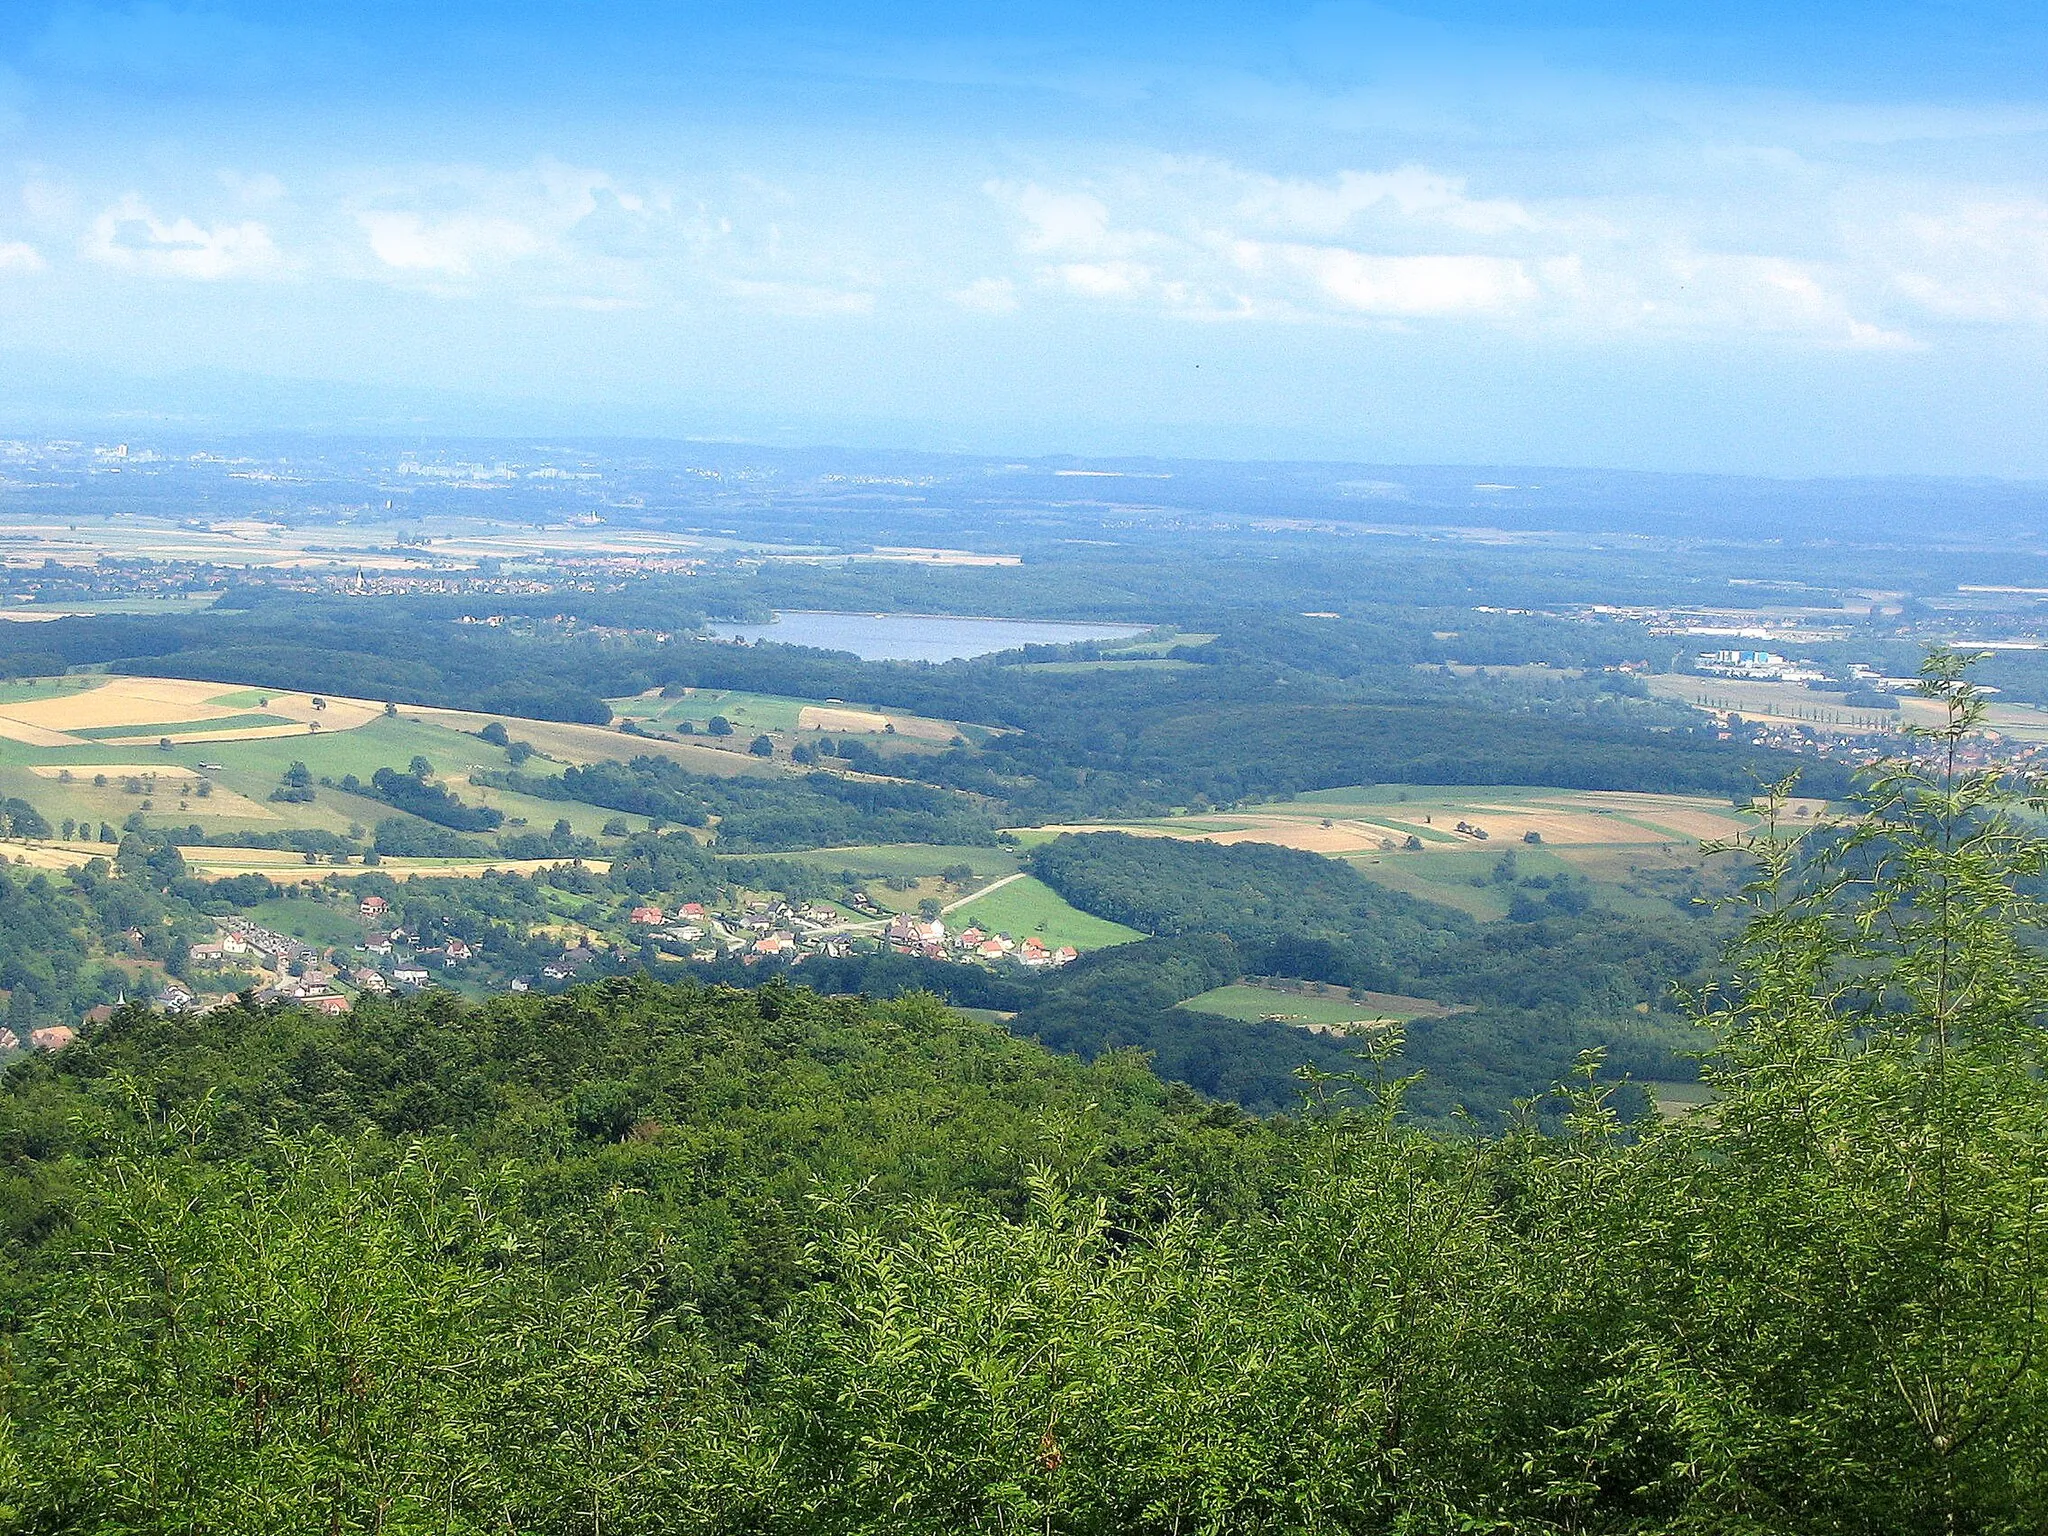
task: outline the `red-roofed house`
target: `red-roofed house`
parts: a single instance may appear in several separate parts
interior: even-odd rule
[[[662,909],[656,906],[643,905],[634,907],[629,914],[629,922],[636,925],[659,926],[666,920]]]

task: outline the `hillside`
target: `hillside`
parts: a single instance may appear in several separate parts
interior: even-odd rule
[[[1130,1053],[1082,1066],[913,997],[886,1006],[772,983],[749,990],[624,980],[469,1008],[444,994],[365,1005],[343,1022],[284,1007],[169,1018],[130,1008],[61,1053],[22,1060],[0,1082],[0,1530],[910,1531],[1717,1531],[2029,1530],[2048,1512],[2048,1371],[2038,1344],[2045,1275],[2034,1247],[2048,1111],[2040,1030],[2048,958],[2022,937],[2026,885],[2048,857],[1988,783],[1878,785],[1876,815],[1838,854],[1896,853],[1914,882],[1849,898],[1766,847],[1758,918],[1726,963],[1735,996],[1713,1010],[1712,1110],[1627,1136],[1589,1062],[1564,1093],[1557,1128],[1435,1137],[1407,1124],[1401,1063],[1382,1049],[1303,1082],[1307,1113],[1259,1121],[1164,1086]],[[1066,852],[1119,865],[1125,843],[1105,838]]]

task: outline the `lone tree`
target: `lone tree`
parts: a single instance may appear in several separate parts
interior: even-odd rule
[[[748,749],[751,754],[762,757],[769,757],[773,755],[774,749],[774,743],[770,737],[764,734],[756,737],[750,744]]]

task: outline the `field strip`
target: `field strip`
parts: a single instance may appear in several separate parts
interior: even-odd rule
[[[180,745],[216,742],[289,738],[306,739],[325,732],[297,722],[281,722],[268,726],[233,726],[211,729],[201,725],[196,728],[189,727],[175,734]],[[164,732],[152,731],[137,735],[99,735],[91,738],[91,744],[113,746],[153,745]]]
[[[331,876],[355,877],[379,872],[400,880],[416,876],[426,878],[465,878],[491,873],[533,874],[573,861],[598,875],[609,874],[609,859],[568,860],[557,858],[521,860],[480,858],[454,860],[386,858],[378,866],[306,864],[302,854],[285,850],[190,845],[179,848],[191,872],[203,878],[220,878],[257,872],[281,884],[319,883]],[[95,857],[112,859],[115,845],[47,840],[9,841],[0,845],[8,862],[19,856],[29,867],[50,870],[76,869]]]
[[[85,739],[46,727],[18,720],[0,713],[0,736],[23,745],[42,747],[75,747],[93,745]]]

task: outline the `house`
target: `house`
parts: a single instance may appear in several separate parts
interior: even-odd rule
[[[241,934],[231,931],[223,935],[219,947],[225,955],[240,955],[248,953],[252,946]]]
[[[368,953],[382,956],[390,954],[392,950],[391,935],[372,931],[367,937],[363,947]]]
[[[762,937],[753,944],[752,949],[755,954],[771,956],[785,953],[794,947],[793,940],[787,936],[779,933]]]
[[[11,1052],[21,1048],[20,1038],[11,1030],[0,1026],[0,1052]]]
[[[526,978],[513,978],[508,985],[508,990],[513,993],[518,994],[530,992],[531,983]]]
[[[191,962],[201,964],[219,964],[224,961],[226,954],[224,943],[216,941],[193,944],[188,947],[188,958]]]
[[[644,926],[659,926],[667,920],[661,907],[642,905],[632,908],[629,914],[629,923]]]
[[[416,987],[424,987],[430,979],[426,969],[415,963],[398,966],[393,973],[393,978],[401,986]]]
[[[197,998],[189,989],[175,982],[167,982],[163,988],[160,998],[161,1006],[168,1012],[184,1012],[196,1008]]]
[[[705,909],[701,903],[693,902],[685,902],[679,910],[679,916],[686,919],[702,919],[705,915]]]
[[[388,901],[384,898],[375,894],[364,896],[359,904],[359,916],[366,921],[375,921],[381,919],[388,910]]]
[[[450,966],[470,960],[475,955],[472,947],[464,940],[458,936],[449,938],[443,948],[445,966]]]
[[[1064,945],[1053,951],[1053,964],[1058,965],[1064,965],[1073,961],[1078,958],[1078,952],[1072,945]]]
[[[390,985],[384,976],[376,970],[365,967],[351,971],[350,981],[361,991],[374,994],[381,994],[389,991]]]
[[[112,1004],[100,1004],[86,1011],[83,1017],[83,1023],[88,1026],[103,1024],[112,1017],[118,1005]],[[30,1035],[33,1041],[35,1031]]]
[[[324,993],[303,999],[304,1005],[317,1012],[330,1016],[336,1016],[350,1011],[350,1003],[346,997],[335,993]]]
[[[68,1026],[57,1025],[33,1030],[29,1037],[29,1045],[34,1049],[53,1052],[65,1048],[77,1038],[76,1031]]]
[[[979,946],[988,936],[976,926],[971,926],[956,935],[956,942],[964,947],[971,948]]]

